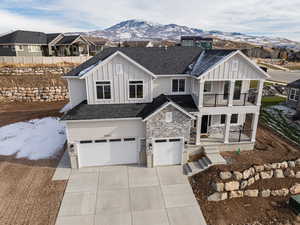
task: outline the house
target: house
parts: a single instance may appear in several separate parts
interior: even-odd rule
[[[123,47],[154,47],[154,43],[151,41],[124,41],[123,43]]]
[[[109,43],[110,42],[106,39],[99,37],[85,36],[84,38],[90,42],[91,43],[90,45],[90,49],[89,47],[90,53],[91,55],[95,55],[100,52],[106,47],[108,47]]]
[[[66,127],[69,154],[74,168],[79,167],[138,163],[145,164],[149,167],[164,165],[182,164],[186,162],[191,153],[197,151],[203,151],[208,155],[213,148],[222,151],[250,150],[254,147],[264,81],[269,76],[241,52],[234,50],[203,50],[197,47],[139,48],[129,48],[108,48],[71,71],[65,77],[68,82],[70,98],[69,111],[61,118]],[[255,94],[249,92],[250,84],[253,80],[257,85]]]
[[[17,30],[4,35],[0,36],[0,56],[68,56],[89,55],[89,47],[90,43],[86,39],[80,35],[67,35],[60,33],[51,33],[47,34],[42,32],[29,31]]]
[[[200,47],[204,49],[212,49],[213,47],[213,38],[204,37],[200,36],[181,36],[181,46],[188,47]]]
[[[297,110],[297,115],[300,116],[300,79],[295,81],[294,81],[288,84],[287,87],[287,94],[288,92],[287,99],[287,104],[288,106]]]

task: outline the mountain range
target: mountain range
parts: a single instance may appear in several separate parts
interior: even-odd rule
[[[193,28],[187,26],[183,26],[175,24],[167,24],[165,25],[146,21],[142,20],[128,20],[119,23],[108,28],[107,29],[99,30],[83,33],[84,35],[100,37],[103,37],[113,41],[138,40],[172,40],[176,41],[180,40],[180,36],[189,35],[198,35],[206,37],[212,37],[224,40],[249,43],[250,44],[269,47],[286,48],[295,50],[300,52],[300,42],[293,41],[285,38],[260,36],[249,35],[237,32],[225,32],[216,30],[206,31],[201,29]]]

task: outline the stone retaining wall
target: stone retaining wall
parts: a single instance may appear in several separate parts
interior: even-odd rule
[[[67,100],[68,98],[68,91],[67,87],[57,86],[53,87],[27,88],[20,87],[4,88],[0,88],[0,100],[2,99],[6,101],[17,101],[36,102],[40,101],[43,102],[60,101]]]
[[[279,196],[286,196],[289,194],[296,194],[300,193],[300,184],[297,183],[291,187],[287,187],[280,189],[273,190],[267,189],[262,190],[256,189],[247,189],[248,186],[250,186],[260,179],[283,178],[300,178],[300,171],[297,170],[300,168],[300,159],[293,161],[286,161],[279,163],[273,163],[261,165],[255,165],[241,172],[240,171],[226,172],[220,172],[219,175],[220,181],[212,182],[212,187],[215,192],[207,198],[210,201],[216,201],[225,200],[229,198],[243,197],[244,196],[251,197],[255,197],[262,196],[260,197]]]
[[[0,67],[0,76],[4,75],[8,76],[9,75],[63,75],[65,74],[75,67],[76,66],[43,66],[37,67],[39,66],[34,66],[32,67]]]

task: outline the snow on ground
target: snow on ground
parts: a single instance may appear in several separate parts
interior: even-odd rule
[[[294,116],[296,114],[296,110],[293,109],[283,105],[273,105],[275,106],[270,106],[268,109],[269,113],[271,111],[273,111],[273,109],[277,109],[277,110],[281,111],[282,115],[287,116]]]
[[[1,127],[0,128],[0,155],[11,155],[16,154],[16,158],[27,158],[33,160],[43,159],[52,157],[56,155],[62,148],[66,140],[65,129],[64,125],[59,121],[59,118],[49,117],[40,119],[36,119],[25,122],[20,122]]]

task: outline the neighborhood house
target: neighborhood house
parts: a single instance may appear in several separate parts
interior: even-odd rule
[[[287,87],[288,96],[287,100],[288,106],[290,106],[292,108],[297,110],[297,115],[300,116],[300,79],[298,80],[297,80],[288,84]]]
[[[127,48],[108,48],[71,71],[65,77],[68,82],[70,97],[69,110],[62,118],[66,125],[68,144],[68,150],[73,168],[106,165],[131,164],[138,163],[151,167],[186,163],[190,154],[197,151],[202,151],[206,154],[215,153],[221,151],[252,150],[254,147],[264,81],[268,78],[267,74],[238,50],[204,50],[198,47],[177,47],[159,48],[129,47]]]

